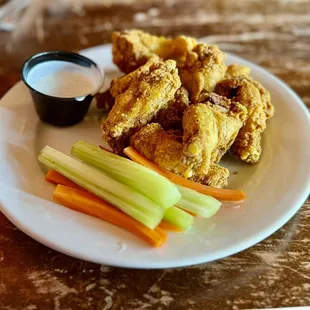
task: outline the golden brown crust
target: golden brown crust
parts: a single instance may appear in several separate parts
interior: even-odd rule
[[[232,153],[242,160],[252,164],[258,162],[261,154],[261,134],[266,128],[266,121],[273,115],[274,111],[273,107],[270,101],[270,95],[261,84],[246,76],[239,76],[239,77],[222,81],[216,86],[216,92],[230,99],[234,102],[237,102],[243,105],[248,111],[248,116],[242,128],[241,128],[231,149]]]
[[[169,102],[167,106],[159,111],[157,115],[153,118],[151,122],[158,123],[162,126],[164,130],[175,129],[182,130],[182,121],[184,112],[189,105],[189,101],[188,94],[187,90],[182,86],[176,93],[174,98]]]
[[[206,91],[210,92],[214,91],[216,84],[224,78],[226,70],[225,59],[225,55],[217,46],[213,45],[202,44],[198,44],[192,51],[188,53],[183,67],[180,70],[180,75],[182,83],[190,93],[192,102],[197,102],[198,98],[202,91]]]
[[[102,131],[104,139],[108,142],[115,152],[121,153],[124,147],[128,144],[129,138],[133,133],[148,123],[161,109],[166,107],[169,101],[173,99],[176,91],[181,85],[175,61],[171,60],[165,61],[166,62],[150,60],[146,65],[131,73],[130,79],[126,76],[115,81],[111,89],[111,93],[115,96],[115,103],[108,116],[102,125]]]
[[[249,67],[237,64],[232,64],[228,66],[226,71],[225,78],[226,79],[236,78],[242,75],[245,76],[249,76],[251,71]]]
[[[183,36],[180,36],[174,39],[169,39],[162,36],[158,37],[144,32],[140,30],[129,30],[131,31],[112,32],[112,43],[113,61],[123,72],[128,73],[135,70],[146,63],[149,59],[153,57],[164,60],[171,59],[177,61],[178,66],[181,66],[185,60],[187,52],[192,50],[197,43],[195,39]]]

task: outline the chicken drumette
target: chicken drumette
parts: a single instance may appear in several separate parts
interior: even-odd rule
[[[247,109],[248,115],[244,125],[240,130],[231,149],[232,153],[244,161],[253,164],[259,161],[261,153],[261,134],[266,128],[266,122],[268,118],[272,117],[274,110],[270,100],[270,93],[258,82],[245,75],[240,75],[234,78],[225,80],[217,84],[216,89],[217,93],[228,98],[233,102],[237,102],[243,105]]]
[[[181,84],[176,67],[176,62],[172,60],[165,61],[159,61],[153,58],[148,61],[146,65],[141,67],[135,71],[123,77],[113,81],[111,89],[111,93],[115,100],[113,107],[102,125],[102,130],[103,136],[115,152],[121,154],[123,150],[123,148],[127,146],[131,135],[149,122],[155,117],[160,110],[167,107],[168,103],[174,98],[176,91],[180,88]]]
[[[170,59],[177,61],[178,67],[182,65],[185,59],[187,52],[192,50],[197,44],[195,39],[183,36],[176,37],[175,39],[171,39],[161,36],[160,37],[149,34],[139,30],[129,30],[131,31],[112,32],[113,56],[113,61],[123,72],[128,73],[138,68],[146,63],[150,58],[155,57],[165,60]]]

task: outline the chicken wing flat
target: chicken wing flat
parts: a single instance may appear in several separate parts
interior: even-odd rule
[[[184,64],[180,69],[180,75],[182,83],[189,92],[193,103],[197,102],[200,94],[203,91],[213,92],[217,83],[224,79],[225,74],[226,70],[225,59],[225,55],[217,46],[213,45],[201,44],[197,44],[191,52],[188,52]]]
[[[152,57],[157,57],[163,59],[163,60],[172,59],[177,61],[178,65],[180,65],[184,62],[187,52],[192,50],[197,43],[195,39],[183,36],[180,36],[174,39],[169,39],[165,37],[152,35],[139,30],[129,30],[131,31],[112,32],[112,41],[113,61],[119,68],[123,72],[128,73],[138,68],[143,65]]]
[[[242,160],[252,164],[258,162],[261,154],[261,134],[266,129],[266,120],[273,115],[274,111],[273,107],[270,101],[270,95],[261,84],[247,76],[242,75],[236,78],[225,80],[219,83],[216,88],[217,93],[231,99],[232,102],[237,102],[243,105],[247,109],[248,113],[245,123],[239,132],[231,149],[232,153],[234,154]]]
[[[132,145],[143,155],[152,161],[164,168],[177,174],[197,182],[210,185],[210,186],[221,187],[227,185],[227,180],[229,176],[229,171],[225,168],[215,164],[211,164],[208,174],[203,176],[197,174],[193,174],[193,171],[191,167],[184,163],[182,136],[182,134],[163,130],[160,124],[152,123],[143,127],[142,129],[132,136],[130,140]]]
[[[188,91],[182,86],[176,93],[174,98],[169,102],[167,106],[159,111],[157,115],[153,118],[151,122],[158,123],[161,125],[164,130],[174,129],[177,130],[182,130],[182,122],[184,111],[188,108],[189,104]]]
[[[115,98],[115,102],[110,112],[102,125],[102,131],[103,137],[109,144],[115,152],[121,154],[124,147],[128,145],[130,136],[136,131],[148,123],[159,111],[167,106],[169,101],[173,99],[177,90],[181,87],[181,83],[176,66],[176,62],[172,60],[164,61],[158,61],[151,59],[146,65],[131,73],[129,78],[126,76],[115,81],[111,89],[111,93]]]

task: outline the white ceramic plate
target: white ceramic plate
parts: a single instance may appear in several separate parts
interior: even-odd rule
[[[236,209],[223,208],[216,216],[209,220],[197,219],[191,231],[182,234],[170,233],[168,241],[161,249],[154,249],[130,233],[102,221],[67,209],[52,202],[52,194],[54,186],[44,181],[44,173],[37,161],[39,149],[48,144],[68,154],[71,146],[77,139],[84,139],[96,144],[101,142],[100,131],[95,108],[91,109],[88,116],[81,124],[65,129],[55,128],[42,123],[38,119],[26,87],[20,82],[7,93],[0,103],[0,193],[1,211],[20,229],[31,237],[53,249],[78,258],[93,262],[115,266],[142,268],[160,268],[184,266],[206,262],[222,258],[245,249],[269,236],[287,222],[295,213],[306,199],[310,189],[310,174],[309,170],[310,150],[310,126],[309,115],[301,100],[282,82],[268,72],[249,62],[232,55],[228,55],[228,63],[238,63],[251,67],[253,77],[261,82],[270,90],[276,113],[263,136],[263,155],[259,164],[251,166],[226,158],[225,163],[231,170],[239,172],[231,178],[229,186],[233,188],[242,188],[248,197],[242,208]],[[110,46],[101,46],[87,50],[83,54],[93,59],[105,70],[107,86],[111,77],[120,74],[112,63]]]

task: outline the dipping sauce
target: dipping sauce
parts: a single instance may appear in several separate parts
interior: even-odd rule
[[[101,81],[100,74],[97,68],[87,67],[65,61],[51,60],[36,65],[30,70],[27,76],[27,83],[36,90],[44,94],[61,98],[76,98],[85,96],[90,94],[94,94],[100,87]]]

